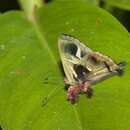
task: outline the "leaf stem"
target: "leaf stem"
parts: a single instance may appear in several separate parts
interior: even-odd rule
[[[43,1],[41,0],[18,0],[22,9],[23,9],[26,15],[29,20],[29,21],[34,22],[35,17],[35,13],[36,9],[41,7],[42,5],[43,7]]]

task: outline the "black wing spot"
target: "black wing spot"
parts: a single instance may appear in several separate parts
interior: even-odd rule
[[[107,69],[111,72],[110,66],[104,61],[104,63]]]
[[[74,65],[74,71],[75,71],[77,75],[77,79],[79,79],[83,81],[85,81],[87,77],[90,72],[87,68],[81,65]]]
[[[85,52],[81,51],[81,57],[83,57],[87,54]]]
[[[75,44],[71,43],[70,44],[66,44],[65,47],[65,52],[70,54],[74,56],[76,56],[76,55],[78,48]]]

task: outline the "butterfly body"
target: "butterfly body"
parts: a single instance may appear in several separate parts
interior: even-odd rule
[[[110,58],[98,52],[95,52],[86,46],[81,42],[77,39],[71,36],[64,34],[59,38],[58,45],[58,46],[62,63],[63,67],[66,77],[66,83],[69,84],[70,87],[68,89],[68,99],[72,102],[76,102],[79,93],[88,93],[86,94],[92,93],[91,85],[95,84],[101,81],[106,79],[111,76],[116,75],[122,75],[123,71],[124,65],[123,63],[117,64]]]

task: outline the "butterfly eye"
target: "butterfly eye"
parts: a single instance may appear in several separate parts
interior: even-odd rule
[[[76,45],[72,43],[68,44],[66,44],[64,49],[65,53],[68,53],[74,56],[76,56],[77,51],[78,49]]]

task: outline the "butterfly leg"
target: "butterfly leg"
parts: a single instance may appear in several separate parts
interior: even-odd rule
[[[81,92],[86,93],[88,98],[91,98],[93,94],[93,89],[91,88],[91,84],[87,81],[80,86],[81,88]]]
[[[93,96],[93,89],[90,87],[88,87],[88,89],[86,93],[87,93],[87,97],[90,98]]]
[[[81,91],[79,87],[74,86],[70,86],[68,89],[67,94],[67,99],[73,104],[77,102],[78,100],[79,95],[80,91]]]
[[[88,82],[84,82],[86,83],[82,83],[78,86],[70,86],[68,89],[67,94],[67,98],[70,102],[71,100],[71,104],[72,102],[73,104],[77,102],[78,100],[79,94],[82,93],[87,93],[88,97],[90,98],[92,96],[93,92],[92,88],[90,87],[90,83]]]

